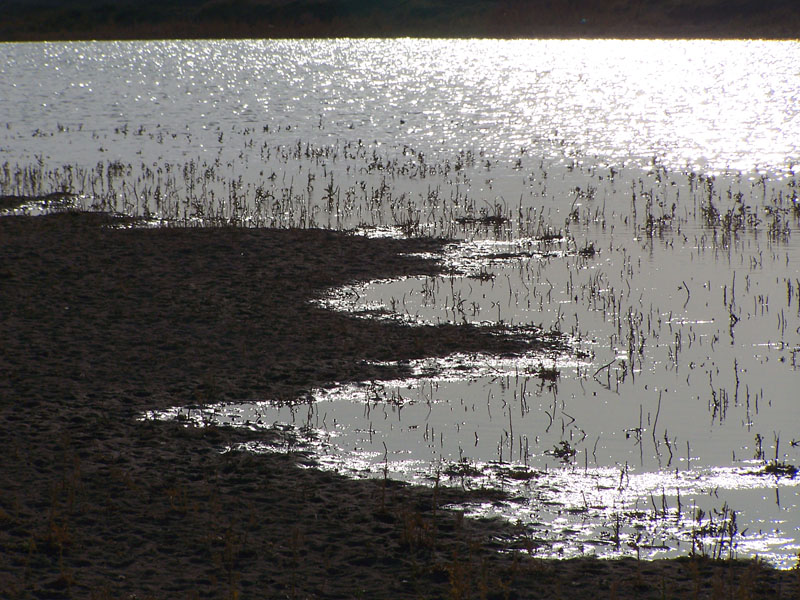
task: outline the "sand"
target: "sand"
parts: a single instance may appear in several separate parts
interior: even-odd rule
[[[0,598],[791,598],[799,596],[798,571],[776,571],[757,561],[714,561],[700,558],[660,561],[579,559],[559,562],[530,557],[523,542],[503,542],[524,533],[518,526],[495,520],[475,520],[441,506],[467,497],[465,493],[451,488],[419,488],[385,480],[353,480],[314,468],[310,457],[298,452],[258,454],[222,450],[239,442],[281,440],[279,432],[187,427],[175,422],[139,421],[142,412],[178,405],[253,399],[297,400],[313,388],[333,382],[403,376],[403,367],[377,367],[365,361],[404,360],[459,351],[521,352],[534,341],[501,337],[470,326],[412,327],[331,313],[308,302],[329,287],[369,278],[438,272],[437,263],[403,253],[438,250],[440,241],[372,239],[321,230],[171,229],[120,228],[128,222],[97,214],[66,213],[44,217],[0,217]],[[471,499],[501,500],[501,492],[472,492]]]

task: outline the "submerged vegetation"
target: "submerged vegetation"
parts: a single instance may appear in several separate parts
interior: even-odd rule
[[[796,369],[797,344],[790,338],[800,319],[800,281],[783,267],[793,261],[799,217],[795,171],[754,176],[732,171],[710,175],[668,168],[655,157],[647,167],[604,167],[584,156],[544,161],[521,149],[513,161],[503,165],[476,148],[431,157],[407,146],[388,148],[359,140],[320,144],[301,139],[290,142],[267,125],[211,132],[220,142],[219,151],[183,162],[107,160],[90,167],[79,164],[51,165],[41,157],[34,165],[1,165],[0,192],[8,215],[80,209],[127,216],[139,227],[322,228],[375,237],[444,238],[426,258],[439,260],[440,274],[365,282],[323,293],[317,304],[395,323],[476,327],[510,342],[549,339],[546,353],[516,354],[506,361],[475,355],[380,366],[404,370],[413,379],[372,381],[368,386],[317,391],[280,407],[226,406],[218,377],[207,378],[196,398],[213,412],[200,414],[204,425],[291,422],[297,426],[295,448],[317,448],[336,469],[438,483],[433,468],[462,488],[500,487],[529,500],[487,510],[521,519],[535,502],[569,517],[572,530],[527,530],[540,555],[598,553],[654,556],[687,550],[714,558],[744,552],[769,538],[736,525],[753,513],[710,502],[703,490],[740,486],[752,468],[745,441],[726,448],[682,425],[683,412],[743,439],[734,423],[740,419],[745,433],[759,428],[757,415],[770,424],[764,405],[782,388],[764,388],[758,358],[738,354],[737,338],[756,345],[777,310],[777,322],[767,347],[773,382],[782,369]],[[474,390],[461,390],[447,380],[485,382],[491,435],[483,434],[481,421],[430,424],[416,414],[454,410],[475,411]],[[438,458],[412,469],[386,455],[404,452],[373,420],[373,411],[385,420],[396,411],[404,441],[415,437]],[[155,149],[189,133],[126,125],[103,137],[105,144],[137,138]],[[786,454],[766,463],[759,433],[753,458],[786,485],[795,473]],[[368,449],[352,456],[333,443],[328,429],[335,421],[352,423],[352,445]],[[680,260],[687,269],[662,272],[654,296],[647,265],[666,260]],[[337,413],[363,394],[364,414]],[[518,187],[524,182],[517,202],[508,202],[504,191]],[[728,272],[714,269],[720,261],[737,266]],[[596,398],[606,407],[598,414],[590,404]],[[70,135],[66,127],[40,136]],[[564,534],[577,542],[564,547]]]

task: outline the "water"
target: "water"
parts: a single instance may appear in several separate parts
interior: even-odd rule
[[[557,333],[570,349],[509,360],[464,355],[415,365],[421,378],[319,389],[310,405],[274,406],[266,397],[202,411],[175,408],[165,416],[257,427],[282,423],[328,467],[359,476],[391,476],[428,483],[501,486],[518,499],[501,505],[468,507],[477,514],[499,514],[531,524],[530,550],[542,556],[603,555],[672,556],[694,551],[764,557],[781,566],[791,566],[800,547],[796,481],[785,469],[800,462],[796,384],[800,347],[800,255],[796,164],[800,158],[800,44],[791,42],[340,40],[38,44],[5,44],[0,68],[2,193],[31,194],[66,189],[78,205],[191,223],[231,222],[256,225],[354,228],[371,235],[444,234],[460,240],[446,251],[447,277],[359,283],[317,300],[333,309],[419,322],[497,323]]]

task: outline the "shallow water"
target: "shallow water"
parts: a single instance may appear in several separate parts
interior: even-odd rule
[[[444,256],[448,276],[357,284],[318,300],[332,309],[413,322],[487,322],[559,333],[571,350],[510,360],[463,355],[414,365],[422,377],[403,382],[373,382],[318,391],[308,405],[274,407],[266,397],[202,411],[177,408],[163,416],[254,426],[289,425],[295,442],[314,451],[324,466],[353,474],[468,486],[495,485],[512,491],[515,502],[468,508],[478,514],[499,514],[532,525],[527,548],[541,556],[611,555],[671,556],[694,551],[762,557],[789,567],[800,549],[796,478],[764,474],[764,466],[799,464],[797,392],[800,327],[800,253],[796,163],[800,158],[800,43],[712,42],[338,40],[295,42],[271,41],[18,44],[0,46],[2,193],[31,195],[62,189],[75,193],[74,204],[187,224],[226,223],[356,229],[371,235],[444,234],[457,239]]]

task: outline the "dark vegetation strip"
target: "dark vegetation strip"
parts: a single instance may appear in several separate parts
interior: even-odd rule
[[[408,37],[572,38],[736,38],[797,39],[800,34],[800,14],[793,0],[666,0],[658,3],[644,0],[611,0],[604,2],[585,0],[408,0],[401,2],[382,0],[120,0],[113,2],[106,0],[1,0],[4,16],[0,23],[1,40],[217,38]]]

